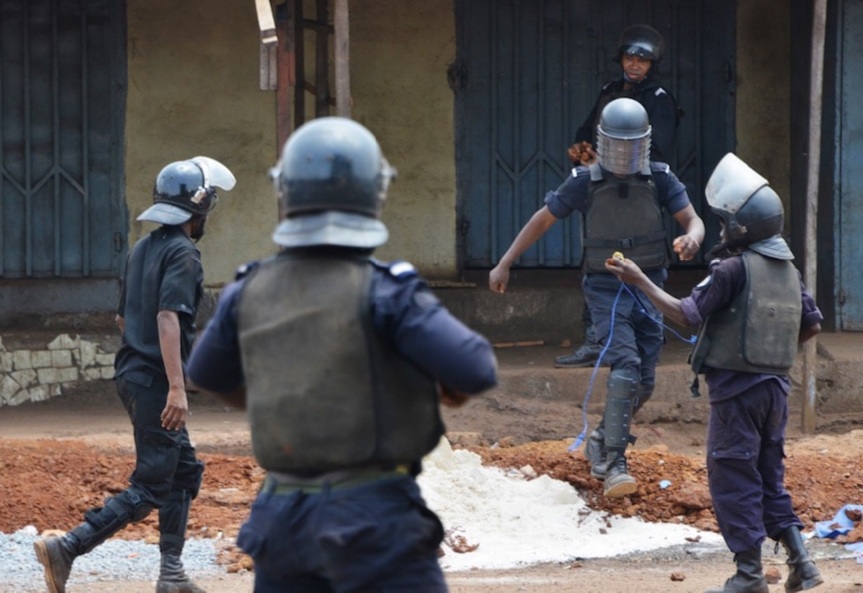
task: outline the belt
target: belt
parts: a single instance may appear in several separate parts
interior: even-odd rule
[[[330,472],[309,478],[276,472],[269,472],[265,478],[261,490],[263,492],[273,494],[286,494],[300,492],[313,494],[322,492],[326,490],[336,490],[352,488],[386,479],[410,475],[410,466],[406,464],[401,464],[391,468],[369,467]]]

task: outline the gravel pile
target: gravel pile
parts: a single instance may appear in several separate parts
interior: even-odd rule
[[[108,540],[89,553],[76,559],[68,584],[73,585],[96,581],[151,580],[155,583],[158,573],[160,559],[158,545],[138,541]],[[5,593],[32,593],[45,591],[43,568],[36,558],[33,545],[38,536],[35,527],[27,527],[10,535],[0,532],[0,592]],[[224,574],[224,569],[216,564],[217,551],[212,540],[190,539],[185,546],[182,558],[187,574],[194,579]]]

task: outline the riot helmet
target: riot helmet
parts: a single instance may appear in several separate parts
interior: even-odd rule
[[[610,102],[603,108],[597,128],[597,153],[601,166],[614,174],[623,175],[631,175],[648,169],[649,163],[651,136],[651,128],[646,110],[638,101],[628,98],[619,98]]]
[[[733,153],[728,153],[717,165],[707,183],[705,193],[709,207],[722,219],[725,227],[725,241],[728,246],[737,248],[746,247],[763,255],[779,259],[793,259],[793,255],[781,235],[784,223],[784,208],[780,198],[764,178]]]
[[[323,117],[305,123],[292,134],[285,143],[280,160],[271,172],[276,184],[281,214],[284,218],[273,234],[274,242],[284,247],[330,245],[368,249],[378,247],[386,242],[389,233],[379,218],[389,184],[396,174],[386,160],[374,135],[361,124],[343,117]]]
[[[664,51],[664,41],[662,35],[654,28],[645,24],[635,24],[625,28],[621,34],[614,60],[619,63],[624,55],[635,55],[652,61],[655,67],[657,63],[661,61]]]
[[[204,217],[214,208],[218,200],[216,187],[226,190],[231,190],[237,182],[230,170],[217,160],[203,156],[198,156],[188,160],[172,162],[164,167],[156,177],[153,193],[154,204],[137,217],[138,221],[150,221],[170,225],[180,225],[190,220],[193,216]]]

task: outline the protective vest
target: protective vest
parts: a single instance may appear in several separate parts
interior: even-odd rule
[[[702,326],[691,357],[692,368],[696,373],[703,372],[703,367],[758,373],[786,374],[795,362],[802,311],[799,277],[791,261],[765,257],[750,250],[742,254],[746,272],[746,285],[727,307],[710,315]]]
[[[669,246],[661,207],[657,198],[655,185],[650,174],[641,174],[623,178],[611,175],[604,176],[601,168],[595,164],[590,167],[591,181],[589,189],[589,206],[585,217],[582,266],[582,270],[587,273],[599,272],[606,273],[604,262],[616,251],[621,251],[625,257],[635,261],[645,272],[666,267],[669,260]]]
[[[393,348],[391,341],[373,330],[369,296],[373,270],[369,258],[285,253],[260,264],[249,276],[238,307],[238,328],[246,385],[247,406],[254,452],[260,465],[268,470],[307,475],[366,466],[388,466],[417,461],[436,446],[443,432],[436,381]]]

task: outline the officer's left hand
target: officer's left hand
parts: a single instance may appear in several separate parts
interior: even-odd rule
[[[699,242],[688,235],[684,234],[676,238],[673,243],[673,249],[678,255],[681,261],[687,261],[693,259],[693,258],[700,248]]]
[[[605,266],[608,271],[616,276],[620,280],[628,284],[632,284],[637,286],[641,282],[648,278],[636,263],[629,259],[617,258],[608,258],[605,262]]]
[[[166,405],[161,414],[162,427],[168,430],[172,430],[177,431],[182,429],[185,425],[188,414],[188,402],[186,392],[184,388],[171,388],[168,393]]]

